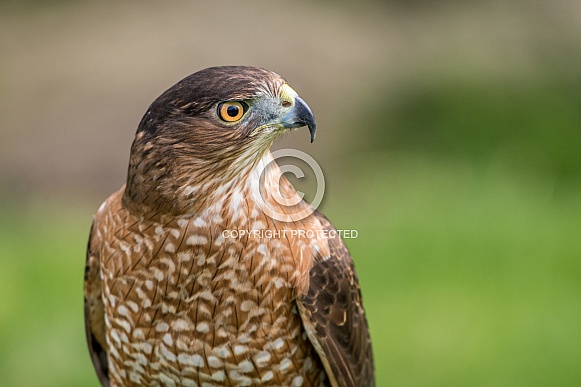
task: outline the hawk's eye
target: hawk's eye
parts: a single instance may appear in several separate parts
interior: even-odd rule
[[[241,119],[244,114],[248,108],[247,103],[240,101],[226,101],[228,102],[223,102],[218,105],[218,114],[220,118],[224,121],[229,122],[235,122]]]

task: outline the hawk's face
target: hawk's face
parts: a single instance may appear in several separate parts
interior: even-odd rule
[[[140,124],[132,147],[126,196],[139,203],[154,201],[158,203],[169,200],[175,208],[180,188],[195,181],[202,187],[216,186],[248,171],[267,152],[275,138],[283,132],[303,126],[308,126],[312,141],[315,135],[316,126],[314,117],[309,107],[279,75],[264,69],[241,66],[227,66],[204,69],[187,77],[166,91],[152,103]]]
[[[191,148],[192,156],[197,158],[212,157],[227,157],[226,151],[232,151],[250,146],[258,150],[261,145],[268,147],[277,135],[289,129],[308,125],[313,139],[315,132],[315,120],[308,106],[300,99],[295,91],[277,74],[264,69],[240,66],[226,66],[209,68],[190,75],[166,91],[151,105],[140,124],[138,135],[144,132],[144,137],[153,142],[179,144],[184,147]]]

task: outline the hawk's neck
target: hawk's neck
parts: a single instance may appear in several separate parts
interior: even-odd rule
[[[134,167],[130,167],[129,175],[123,198],[123,206],[132,212],[143,214],[147,213],[151,219],[166,215],[184,217],[200,216],[206,213],[220,213],[225,211],[235,213],[245,212],[250,220],[257,211],[263,212],[276,220],[294,221],[293,215],[309,205],[297,197],[297,192],[279,168],[270,151],[266,151],[260,158],[231,161],[234,168],[220,168],[216,165],[203,168],[193,162],[190,164],[180,161],[181,170],[174,170],[172,166],[161,163],[150,165],[145,162],[136,162]]]

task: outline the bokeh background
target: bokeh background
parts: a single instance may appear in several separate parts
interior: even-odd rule
[[[0,384],[4,386],[97,386],[84,338],[82,283],[86,243],[92,215],[101,202],[124,182],[129,149],[137,124],[151,101],[172,84],[194,71],[213,65],[244,64],[266,67],[284,75],[315,111],[319,129],[316,142],[310,145],[306,131],[286,136],[276,147],[295,147],[315,156],[326,174],[327,190],[322,209],[338,228],[358,230],[358,238],[346,241],[356,261],[373,341],[379,386],[550,386],[581,385],[581,3],[575,0],[535,1],[313,1],[175,2],[135,1],[4,1],[0,5]]]

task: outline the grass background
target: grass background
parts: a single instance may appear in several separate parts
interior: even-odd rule
[[[339,229],[357,229],[358,238],[345,240],[355,258],[372,335],[379,386],[515,386],[578,385],[581,381],[581,198],[581,97],[579,5],[565,1],[524,8],[521,2],[464,5],[451,1],[437,7],[421,2],[370,2],[355,10],[348,4],[310,3],[262,5],[249,3],[254,13],[284,10],[292,20],[302,20],[299,43],[287,39],[281,52],[275,43],[246,55],[236,51],[234,60],[208,49],[209,62],[185,56],[183,46],[193,50],[215,42],[181,42],[191,6],[184,2],[171,11],[152,4],[99,7],[83,2],[50,2],[41,7],[6,4],[0,22],[2,50],[9,54],[0,58],[0,133],[5,137],[0,145],[0,375],[2,386],[97,386],[86,347],[83,326],[82,283],[86,242],[92,214],[106,196],[123,182],[128,148],[136,123],[151,100],[180,76],[210,64],[240,62],[266,66],[285,74],[317,114],[320,129],[314,146],[305,146],[306,133],[288,136],[277,147],[302,147],[322,164],[328,188],[321,208]],[[138,20],[158,13],[160,29],[148,33]],[[201,18],[212,18],[216,11],[232,10],[233,3],[201,9]],[[288,61],[289,55],[307,50],[304,61]],[[176,24],[185,26],[161,36],[155,34]],[[144,53],[134,48],[136,43],[157,48]],[[129,56],[115,57],[124,50],[136,50]],[[250,37],[263,38],[259,27]],[[107,62],[97,59],[107,52]],[[224,28],[234,29],[231,19]]]

